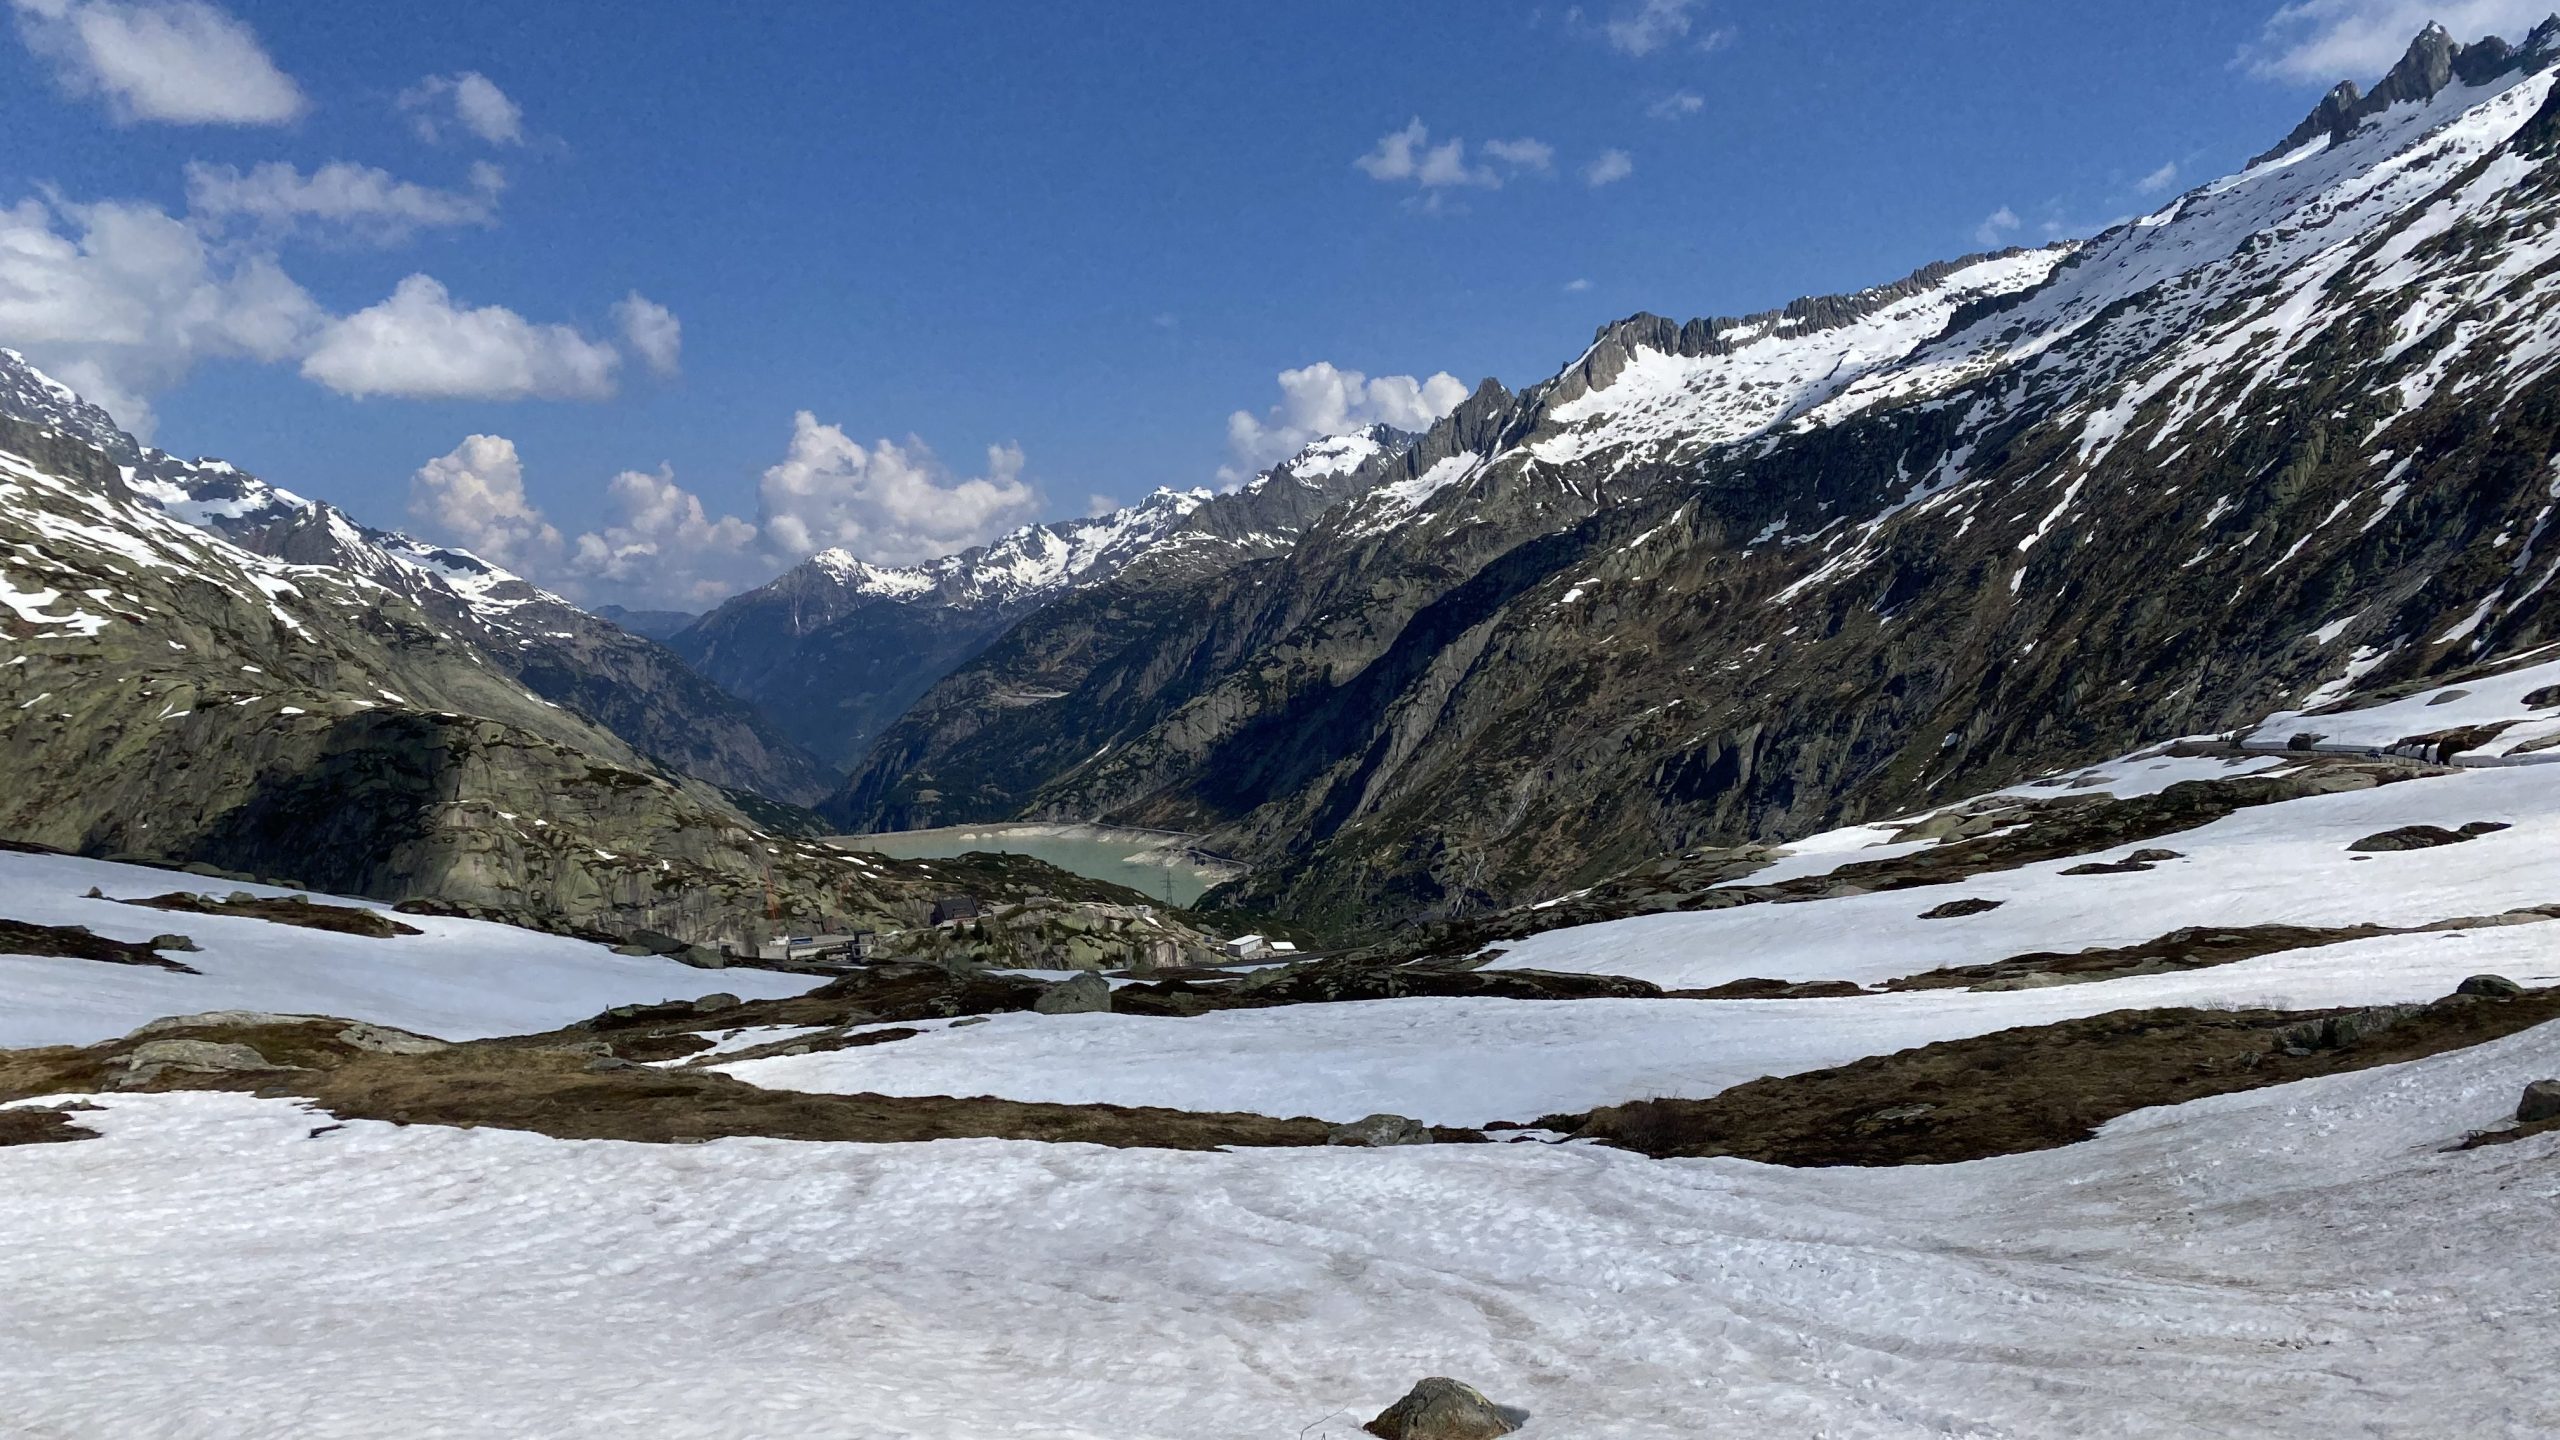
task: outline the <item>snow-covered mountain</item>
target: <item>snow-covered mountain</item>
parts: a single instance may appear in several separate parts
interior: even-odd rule
[[[402,597],[539,695],[595,720],[660,762],[720,786],[804,804],[827,794],[835,779],[825,765],[786,738],[746,704],[692,673],[678,657],[469,552],[358,523],[334,506],[295,494],[218,459],[187,459],[139,445],[99,409],[12,352],[0,351],[0,413],[65,436],[114,459],[127,495],[260,555],[355,576]]]
[[[859,760],[874,736],[921,693],[1024,616],[1065,596],[1104,584],[1135,568],[1158,574],[1210,574],[1288,550],[1329,506],[1364,489],[1413,439],[1384,425],[1318,440],[1231,493],[1161,488],[1135,505],[1087,519],[1027,525],[981,547],[909,567],[881,567],[837,548],[820,552],[765,586],[733,598],[667,642],[707,676],[762,706],[799,742],[846,765]]]
[[[1536,900],[1652,854],[1806,831],[2135,745],[2436,681],[2559,640],[2549,582],[2560,388],[2560,20],[2513,46],[2424,32],[2370,97],[2344,89],[2267,158],[2085,242],[1938,264],[1895,284],[1734,320],[1619,321],[1550,379],[1516,394],[1488,384],[1267,565],[1198,583],[1135,574],[1045,608],[925,697],[879,744],[830,813],[864,828],[1042,814],[1188,828],[1261,863],[1236,896],[1309,922],[1367,924]]]

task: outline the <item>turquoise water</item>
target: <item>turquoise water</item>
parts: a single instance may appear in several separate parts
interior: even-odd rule
[[[1060,835],[1034,829],[969,826],[928,830],[836,837],[835,843],[906,859],[950,858],[974,851],[1026,855],[1079,875],[1125,886],[1171,905],[1187,906],[1233,872],[1203,868],[1177,859],[1180,839],[1153,832],[1109,832],[1080,826],[1076,835]]]

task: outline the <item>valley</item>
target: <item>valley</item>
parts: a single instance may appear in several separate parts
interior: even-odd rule
[[[0,349],[0,1437],[558,1436],[1442,1440],[1809,1435],[1873,1440],[2560,1435],[2546,1354],[2560,1306],[2560,538],[2560,15],[2511,41],[2426,26],[2367,90],[2342,84],[2276,147],[2213,179],[2160,170],[2131,219],[2043,237],[2005,206],[1969,253],[1880,284],[1727,317],[1625,316],[1525,384],[1293,369],[1282,407],[1234,412],[1216,481],[1044,520],[1018,444],[989,442],[983,476],[798,414],[752,520],[706,512],[667,463],[608,482],[660,508],[575,537],[486,474],[479,553],[424,481],[400,531],[218,461],[163,452],[103,374]],[[1633,159],[1561,170],[1544,141],[1431,141],[1419,117],[1354,171],[1414,188],[1405,220],[1616,185]],[[630,290],[614,340],[454,310],[448,332],[536,339],[589,378],[519,376],[509,404],[646,372],[679,404],[674,315]],[[1675,4],[1620,12],[1590,45],[1718,53]],[[1133,324],[1190,365],[1220,344],[1170,308]],[[964,383],[939,344],[865,384]]]

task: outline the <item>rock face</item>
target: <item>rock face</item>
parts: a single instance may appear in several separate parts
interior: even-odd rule
[[[223,1073],[261,1071],[277,1068],[261,1053],[248,1045],[188,1039],[151,1040],[136,1047],[123,1059],[122,1068],[109,1074],[108,1083],[113,1088],[131,1088],[146,1085],[171,1070],[201,1073]]]
[[[787,739],[754,709],[691,670],[673,651],[585,611],[468,552],[361,525],[331,505],[287,492],[219,460],[189,460],[141,446],[99,409],[35,370],[14,352],[0,351],[0,415],[95,450],[119,468],[127,496],[227,539],[249,551],[298,566],[325,566],[386,587],[409,601],[432,624],[537,695],[601,725],[655,762],[715,785],[798,805],[815,804],[839,779],[830,767]]]
[[[759,832],[718,790],[653,763],[606,729],[531,692],[485,650],[394,588],[335,565],[288,564],[241,548],[137,495],[115,458],[72,429],[0,418],[0,775],[0,837],[94,855],[120,855],[272,877],[334,893],[622,931],[640,925],[699,940],[763,925],[772,910],[794,929],[876,929],[920,919],[927,885],[890,861],[856,867],[832,850]]]
[[[2130,749],[2155,735],[2220,733],[2269,714],[2442,679],[2553,640],[2560,618],[2549,531],[2518,564],[2549,497],[2548,456],[2560,448],[2560,382],[2532,338],[2560,319],[2560,286],[2508,285],[2560,204],[2560,128],[2548,38],[2469,60],[2430,41],[2383,101],[2311,154],[2236,177],[2083,243],[1936,266],[1896,285],[1733,322],[1622,321],[1546,383],[1480,392],[1283,553],[1206,575],[1132,571],[1039,610],[937,686],[880,739],[831,813],[860,828],[1024,816],[1193,830],[1254,869],[1212,897],[1353,939],[1567,893],[1662,854],[1788,838]]]
[[[1529,1417],[1525,1411],[1495,1404],[1470,1386],[1446,1377],[1428,1377],[1417,1383],[1413,1390],[1362,1428],[1382,1440],[1490,1440],[1519,1430]]]

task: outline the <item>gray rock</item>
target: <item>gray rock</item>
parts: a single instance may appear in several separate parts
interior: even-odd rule
[[[122,1089],[142,1086],[173,1070],[195,1073],[236,1073],[287,1068],[274,1065],[257,1050],[247,1045],[184,1039],[166,1039],[146,1041],[124,1057],[122,1068],[108,1072],[108,1088]]]
[[[716,950],[701,945],[690,945],[667,956],[679,963],[698,969],[719,970],[727,968],[728,959]]]
[[[2457,988],[2456,994],[2497,998],[2508,998],[2521,995],[2525,987],[2513,980],[2496,974],[2482,974],[2466,978]]]
[[[1379,1112],[1359,1121],[1333,1127],[1328,1133],[1327,1145],[1379,1148],[1397,1146],[1432,1144],[1434,1139],[1431,1129],[1413,1118]]]
[[[450,1048],[448,1042],[417,1034],[363,1022],[355,1022],[337,1033],[337,1040],[353,1048],[371,1053],[398,1055],[422,1055]]]
[[[185,1030],[216,1028],[249,1028],[306,1024],[330,1018],[317,1015],[243,1010],[220,1010],[154,1019],[128,1033],[128,1039]]]
[[[983,1015],[962,1017],[952,1020],[947,1028],[958,1028],[989,1023],[989,1018]]]
[[[2405,826],[2364,837],[2347,846],[2351,852],[2376,853],[2402,852],[2465,843],[2483,832],[2466,825],[2460,832],[2422,824]]]
[[[590,1060],[583,1068],[588,1073],[646,1072],[654,1071],[656,1067],[639,1062],[608,1056],[602,1056]]]
[[[1966,898],[1946,902],[1923,912],[1918,918],[1932,920],[1936,919],[1959,918],[1985,913],[2001,907],[2004,901],[1975,898]]]
[[[619,956],[632,957],[653,957],[657,952],[639,944],[624,944],[612,947],[612,953]]]
[[[1529,1417],[1526,1411],[1493,1403],[1473,1387],[1446,1377],[1426,1377],[1409,1392],[1362,1428],[1383,1440],[1489,1440],[1518,1431]]]
[[[2516,1120],[2521,1123],[2534,1123],[2560,1118],[2560,1079],[2546,1079],[2527,1084],[2516,1112]]]
[[[725,992],[716,992],[701,997],[692,1002],[692,1009],[697,1013],[712,1013],[738,1007],[745,1002],[737,995]]]
[[[688,948],[688,943],[672,935],[657,930],[644,928],[630,932],[625,936],[627,943],[642,948],[648,953],[659,955],[675,955]]]
[[[2290,1026],[2276,1033],[2277,1048],[2289,1054],[2304,1055],[2318,1051],[2346,1049],[2396,1026],[2400,1021],[2424,1009],[2419,1004],[2371,1007]]]
[[[1034,1001],[1033,1008],[1037,1013],[1053,1015],[1107,1012],[1110,1008],[1111,986],[1101,975],[1089,972],[1046,987]]]
[[[152,937],[147,947],[158,950],[191,953],[200,952],[200,945],[184,934],[166,933]]]

